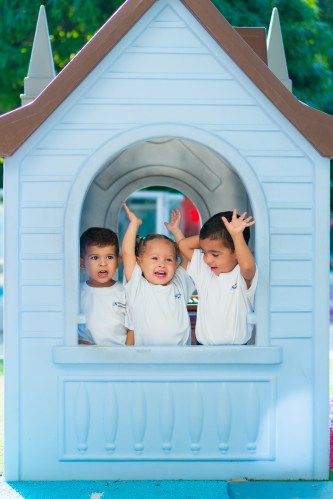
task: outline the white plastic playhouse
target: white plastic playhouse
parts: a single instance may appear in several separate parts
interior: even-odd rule
[[[265,30],[234,29],[208,0],[128,0],[77,55],[32,102],[0,118],[0,152],[5,158],[4,200],[5,208],[5,273],[4,290],[5,372],[5,480],[154,479],[227,479],[240,476],[261,479],[326,479],[329,467],[328,329],[329,317],[329,168],[333,150],[333,118],[300,103],[273,70],[267,58]],[[160,185],[180,190],[195,203],[203,220],[218,211],[235,208],[251,211],[256,221],[253,247],[260,275],[255,313],[248,319],[255,323],[256,335],[252,346],[121,348],[85,347],[77,345],[77,326],[79,310],[79,235],[89,225],[103,225],[116,230],[122,201],[139,188]]]

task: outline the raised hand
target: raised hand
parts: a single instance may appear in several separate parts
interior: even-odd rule
[[[168,222],[164,222],[165,225],[168,230],[169,230],[172,234],[174,230],[180,229],[181,213],[179,209],[178,208],[171,210],[170,221]]]
[[[128,207],[125,202],[123,202],[123,206],[127,216],[130,222],[134,224],[135,222],[137,226],[138,228],[142,223],[142,219],[141,219],[134,214]]]
[[[142,220],[135,215],[128,207],[124,202],[123,206],[129,220],[129,224],[124,235],[122,243],[122,255],[124,266],[124,273],[127,281],[129,281],[131,277],[136,264],[135,245],[138,228],[142,224]]]
[[[230,234],[232,236],[243,232],[246,227],[249,227],[256,223],[255,222],[252,216],[246,216],[248,212],[243,212],[238,218],[237,215],[237,210],[235,209],[234,208],[232,218],[230,222],[224,217],[222,217],[222,220],[226,228]]]

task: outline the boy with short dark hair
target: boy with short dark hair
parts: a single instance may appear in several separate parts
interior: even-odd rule
[[[196,336],[199,344],[208,345],[233,344],[246,344],[251,337],[253,327],[247,324],[247,314],[253,310],[255,289],[257,284],[257,268],[252,254],[247,244],[250,236],[249,228],[256,222],[245,212],[239,216],[236,209],[232,211],[219,213],[210,218],[202,227],[199,236],[193,236],[179,241],[179,249],[189,262],[187,270],[194,281],[199,295],[199,300],[197,313]]]
[[[80,240],[80,268],[85,269],[88,275],[88,281],[81,283],[80,308],[85,317],[85,324],[79,325],[79,344],[110,346],[134,345],[133,332],[126,327],[127,318],[126,313],[126,301],[124,289],[121,283],[115,281],[113,277],[120,263],[118,236],[108,228],[92,227],[82,234]]]

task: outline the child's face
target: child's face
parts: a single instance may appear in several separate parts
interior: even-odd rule
[[[80,267],[85,269],[89,277],[87,284],[93,287],[107,287],[113,284],[112,278],[120,263],[120,257],[117,257],[115,246],[111,245],[102,247],[93,245],[87,247],[83,258],[80,258]]]
[[[173,245],[167,241],[161,240],[151,240],[146,245],[143,254],[138,257],[138,263],[146,280],[153,284],[165,285],[169,283],[175,274],[178,264],[175,252],[175,249]]]
[[[200,239],[200,247],[204,255],[204,259],[205,263],[209,266],[214,274],[218,275],[222,273],[227,273],[233,270],[238,263],[235,252],[223,245],[222,241],[213,239],[205,238],[207,239]]]

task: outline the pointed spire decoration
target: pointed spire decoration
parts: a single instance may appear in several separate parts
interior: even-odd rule
[[[275,75],[286,87],[292,93],[292,82],[289,77],[281,29],[279,18],[278,9],[274,6],[272,13],[267,39],[267,47],[268,67]]]
[[[47,21],[45,7],[41,4],[39,12],[34,39],[27,77],[24,80],[24,94],[21,95],[21,99],[22,105],[32,102],[51,81],[55,76],[54,64],[50,41]]]

